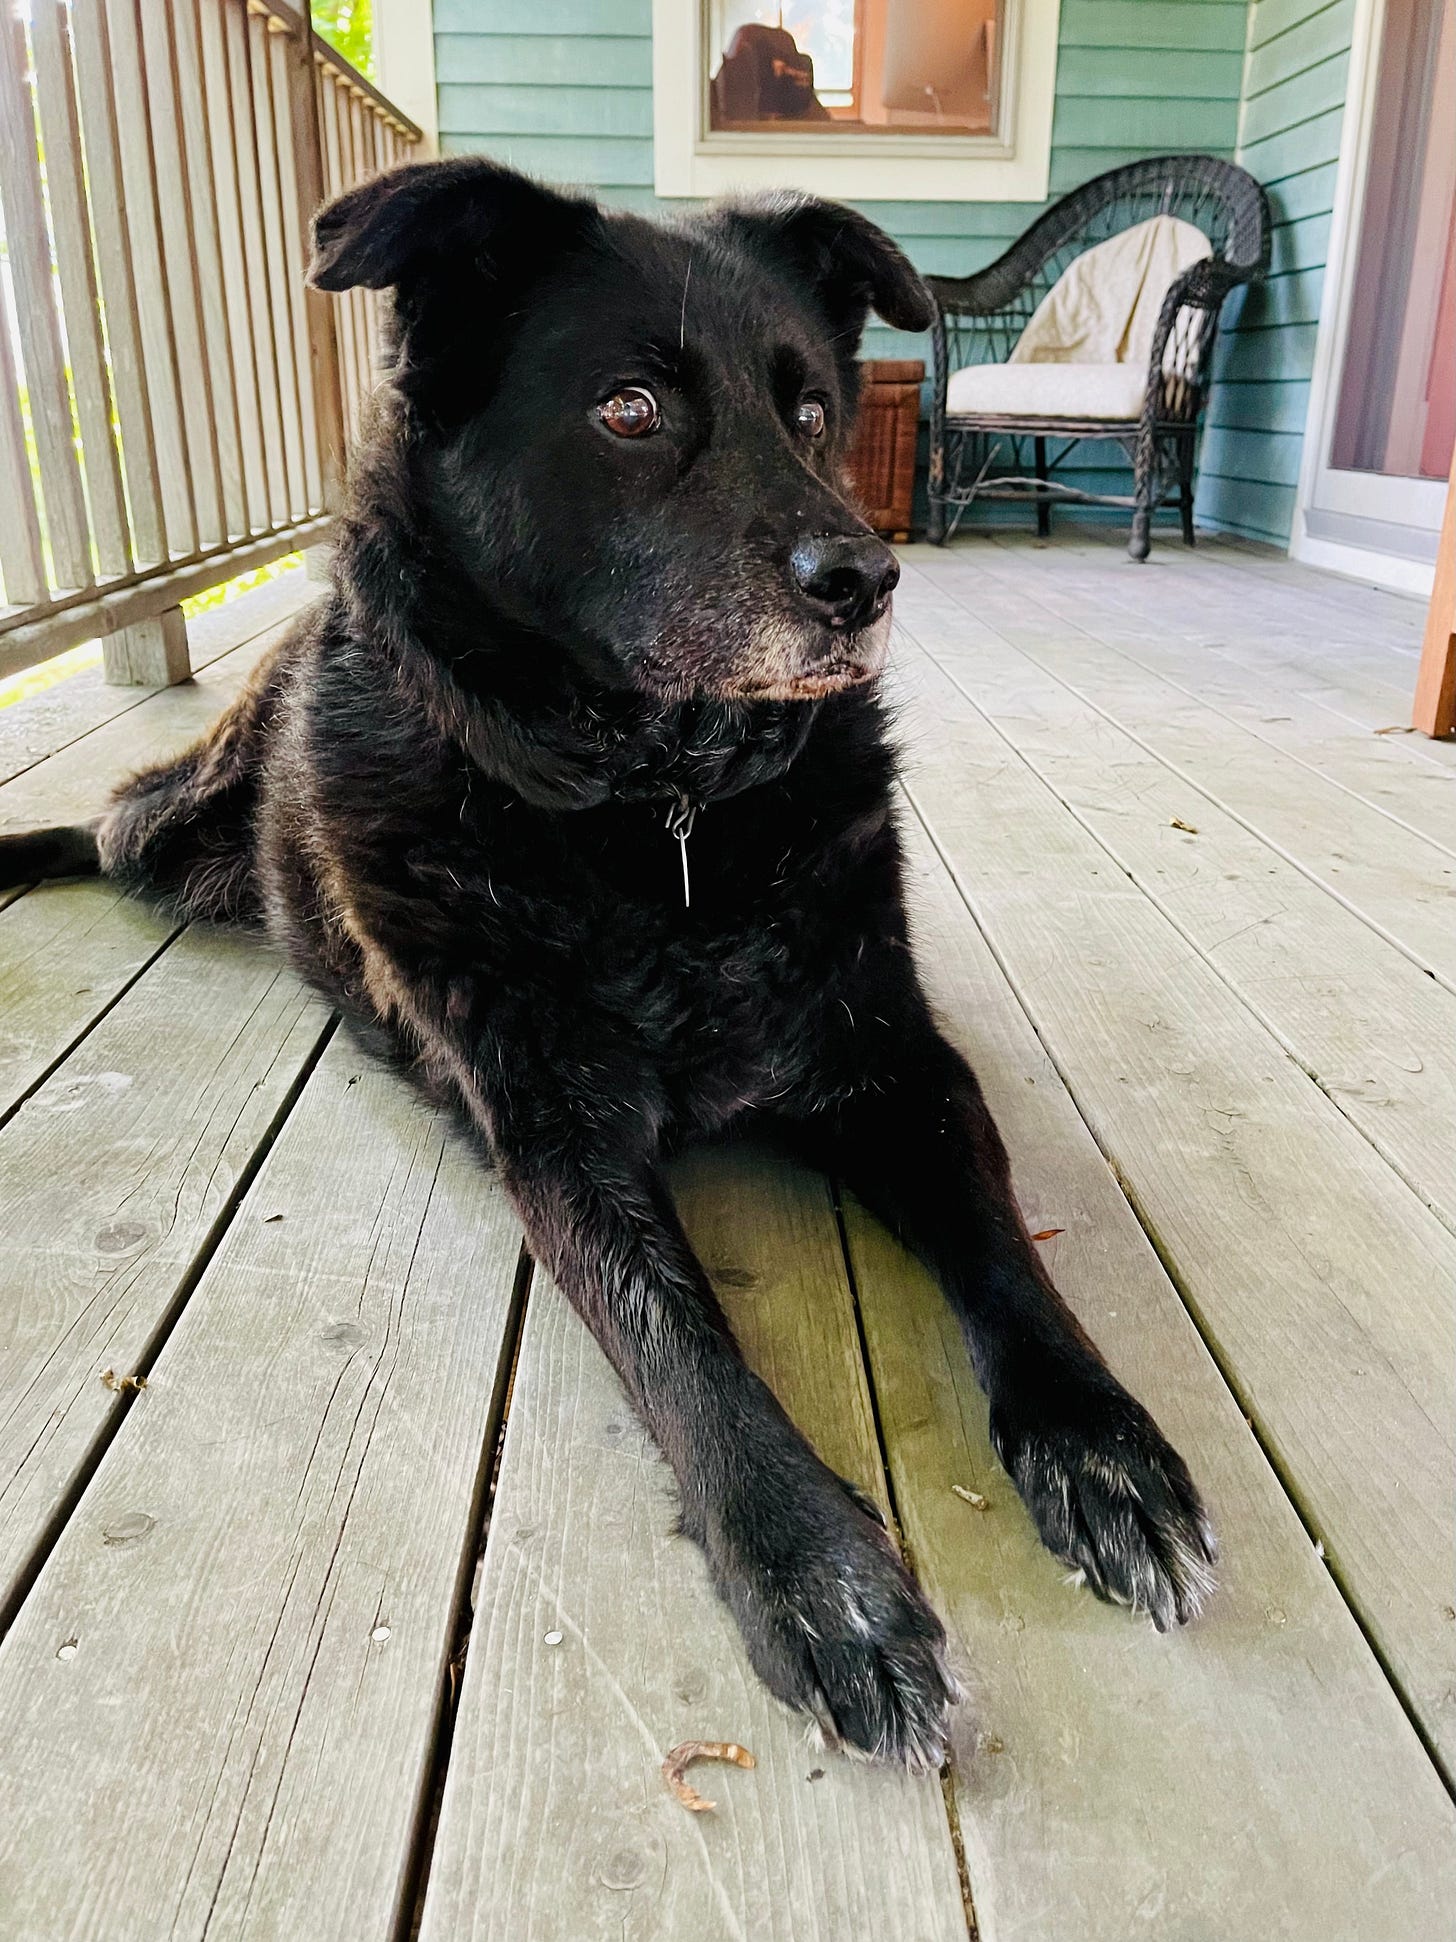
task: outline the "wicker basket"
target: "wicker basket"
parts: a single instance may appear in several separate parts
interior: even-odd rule
[[[876,531],[900,543],[909,539],[915,470],[920,393],[925,365],[915,360],[865,360],[861,366],[861,396],[854,444],[847,466],[866,517]]]

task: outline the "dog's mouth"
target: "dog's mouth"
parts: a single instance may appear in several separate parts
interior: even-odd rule
[[[808,637],[800,628],[766,630],[767,652],[733,684],[733,697],[748,700],[796,701],[820,699],[870,683],[883,671],[888,655],[891,623],[888,606],[869,624],[853,632],[816,627]]]
[[[805,623],[801,618],[765,617],[756,621],[736,649],[711,658],[706,654],[686,654],[666,648],[661,640],[637,650],[634,677],[639,686],[660,698],[681,702],[705,696],[732,703],[816,701],[868,684],[882,672],[888,656],[891,622],[888,606],[872,622],[852,631]]]
[[[748,700],[793,701],[821,699],[866,684],[881,672],[884,660],[882,656],[878,664],[871,665],[858,661],[823,663],[801,673],[761,684],[747,684],[735,690],[732,698]]]

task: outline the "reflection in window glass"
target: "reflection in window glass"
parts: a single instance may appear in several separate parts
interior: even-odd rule
[[[1385,11],[1360,241],[1331,462],[1334,467],[1400,477],[1446,478],[1456,437],[1456,0],[1389,0]]]
[[[999,83],[997,56],[1002,0],[789,0],[783,6],[754,4],[754,0],[708,0],[709,127],[717,132],[781,132],[788,126],[808,132],[986,135],[996,127]]]

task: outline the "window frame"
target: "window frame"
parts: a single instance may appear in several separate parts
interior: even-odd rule
[[[840,199],[913,201],[1044,201],[1048,193],[1061,0],[1003,0],[1001,129],[989,135],[797,131],[740,133],[709,130],[705,0],[653,0],[654,187],[662,198],[709,197],[731,191],[791,187]]]

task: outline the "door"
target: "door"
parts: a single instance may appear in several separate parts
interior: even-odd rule
[[[1350,86],[1360,94],[1346,127],[1356,135],[1341,263],[1330,265],[1334,353],[1312,403],[1310,432],[1315,448],[1303,508],[1304,555],[1338,566],[1329,549],[1347,549],[1360,569],[1381,577],[1379,559],[1389,561],[1389,583],[1418,589],[1434,565],[1456,425],[1456,0],[1371,0],[1362,63],[1356,48]]]

